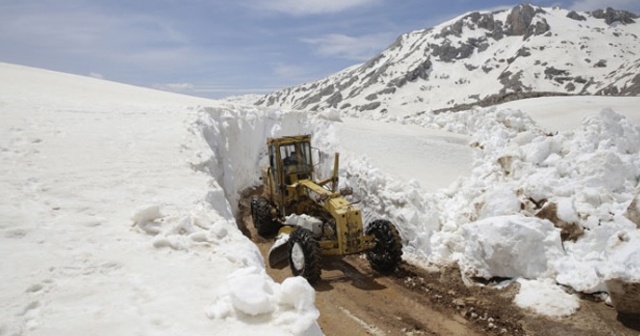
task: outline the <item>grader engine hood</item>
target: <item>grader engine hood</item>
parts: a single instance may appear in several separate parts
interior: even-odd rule
[[[366,238],[363,234],[363,229],[361,213],[359,208],[350,204],[344,197],[338,197],[329,200],[329,205],[327,208],[335,213],[337,231],[338,245],[342,247],[340,250],[340,254],[352,254],[361,252],[367,249],[369,247],[365,244]]]

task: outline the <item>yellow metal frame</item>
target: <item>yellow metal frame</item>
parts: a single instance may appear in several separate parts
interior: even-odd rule
[[[289,213],[302,214],[313,208],[321,208],[328,212],[335,221],[336,227],[336,239],[322,239],[319,243],[322,253],[326,255],[344,255],[358,253],[371,249],[375,246],[374,237],[365,235],[363,231],[362,217],[360,208],[352,204],[337,191],[338,177],[339,153],[335,154],[333,177],[317,182],[313,180],[313,162],[309,162],[311,171],[309,173],[310,179],[295,180],[290,184],[284,184],[285,174],[279,147],[287,145],[311,143],[311,135],[299,135],[279,138],[267,138],[267,145],[273,149],[269,154],[274,156],[272,160],[277,171],[274,175],[271,167],[263,169],[262,173],[265,186],[265,196],[275,204],[278,213],[274,213],[274,217],[283,216]],[[331,189],[324,187],[331,182]],[[296,204],[290,209],[286,208],[291,204]],[[279,180],[274,182],[275,175]],[[282,182],[278,187],[278,181]]]

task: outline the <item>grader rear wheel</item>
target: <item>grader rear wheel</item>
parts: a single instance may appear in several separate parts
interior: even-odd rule
[[[280,226],[277,222],[272,219],[271,212],[272,206],[266,198],[259,196],[253,196],[251,200],[251,213],[253,222],[256,229],[261,236],[266,236],[275,234],[278,230]]]
[[[390,273],[396,270],[402,258],[402,248],[400,236],[397,230],[389,220],[376,220],[367,226],[366,234],[374,236],[376,241],[376,245],[366,253],[368,259],[373,269],[382,273]]]

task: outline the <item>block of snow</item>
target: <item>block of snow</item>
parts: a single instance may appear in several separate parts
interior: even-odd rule
[[[160,210],[160,206],[155,204],[147,204],[149,205],[144,205],[137,208],[132,214],[131,219],[134,223],[134,224],[138,225],[153,221],[157,219],[162,217],[162,214]]]
[[[228,234],[227,225],[226,221],[221,220],[212,225],[210,232],[218,239],[223,239]]]
[[[494,277],[516,278],[521,277],[531,279],[547,275],[552,272],[551,261],[563,254],[559,232],[550,221],[535,218],[513,215],[488,218],[462,226],[464,238],[466,242],[460,262],[462,272],[469,277],[478,277],[488,279]]]
[[[606,253],[608,258],[605,264],[598,268],[598,272],[604,276],[606,286],[613,304],[617,311],[621,313],[634,314],[640,314],[640,230],[623,230],[614,235],[609,239]]]
[[[292,214],[286,218],[285,223],[288,225],[299,226],[313,232],[314,235],[320,235],[322,232],[322,220],[314,217],[303,214],[301,215]]]
[[[315,291],[307,281],[307,280],[301,277],[291,277],[284,280],[281,285],[280,299],[279,303],[288,305],[300,311],[314,308],[315,298]]]
[[[605,279],[619,279],[631,282],[640,282],[640,230],[622,230],[609,239],[606,251],[608,262],[599,269],[599,272],[604,275]]]
[[[253,324],[260,323],[266,325],[276,325],[297,335],[321,335],[316,321],[320,314],[315,305],[315,291],[303,277],[286,278],[281,285],[273,281],[262,268],[252,267],[247,267],[236,271],[227,277],[226,283],[218,293],[215,303],[205,309],[206,315],[212,319],[228,319],[233,318]]]
[[[547,220],[553,223],[557,228],[561,229],[561,236],[562,240],[570,240],[574,241],[584,233],[584,229],[579,223],[579,218],[572,199],[564,197],[559,199],[557,203],[553,202],[549,202],[545,203],[541,210],[536,213],[536,217]]]
[[[284,280],[280,287],[280,293],[278,302],[281,309],[280,314],[275,323],[286,325],[295,334],[301,334],[310,335],[314,334],[314,330],[317,325],[316,321],[320,314],[315,307],[315,290],[308,284],[307,280],[301,277],[291,277]]]
[[[147,234],[155,235],[161,232],[160,224],[156,222],[156,220],[163,217],[159,205],[151,204],[153,205],[146,205],[138,207],[134,212],[131,217],[132,222]]]
[[[481,195],[477,201],[480,202],[481,206],[479,213],[478,219],[482,219],[491,217],[516,214],[521,210],[521,202],[511,188],[497,188]]]
[[[520,285],[520,289],[513,302],[521,308],[530,309],[539,314],[554,317],[569,316],[576,312],[579,307],[579,300],[576,296],[567,293],[550,279],[540,280],[535,280],[517,279]]]
[[[270,313],[274,311],[276,307],[274,295],[275,295],[272,281],[264,272],[264,270],[260,270],[254,267],[248,267],[237,271],[231,274],[228,278],[227,284],[229,288],[229,295],[234,308],[248,315],[255,316]]]

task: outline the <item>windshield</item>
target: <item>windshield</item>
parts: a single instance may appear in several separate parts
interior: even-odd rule
[[[280,146],[280,156],[282,160],[284,175],[284,183],[288,184],[292,184],[300,180],[307,179],[311,179],[312,170],[311,147],[309,142],[299,142]]]
[[[311,151],[310,144],[306,142],[302,143],[299,143],[280,146],[281,156],[285,165],[304,165],[309,166],[312,164],[311,159]]]

